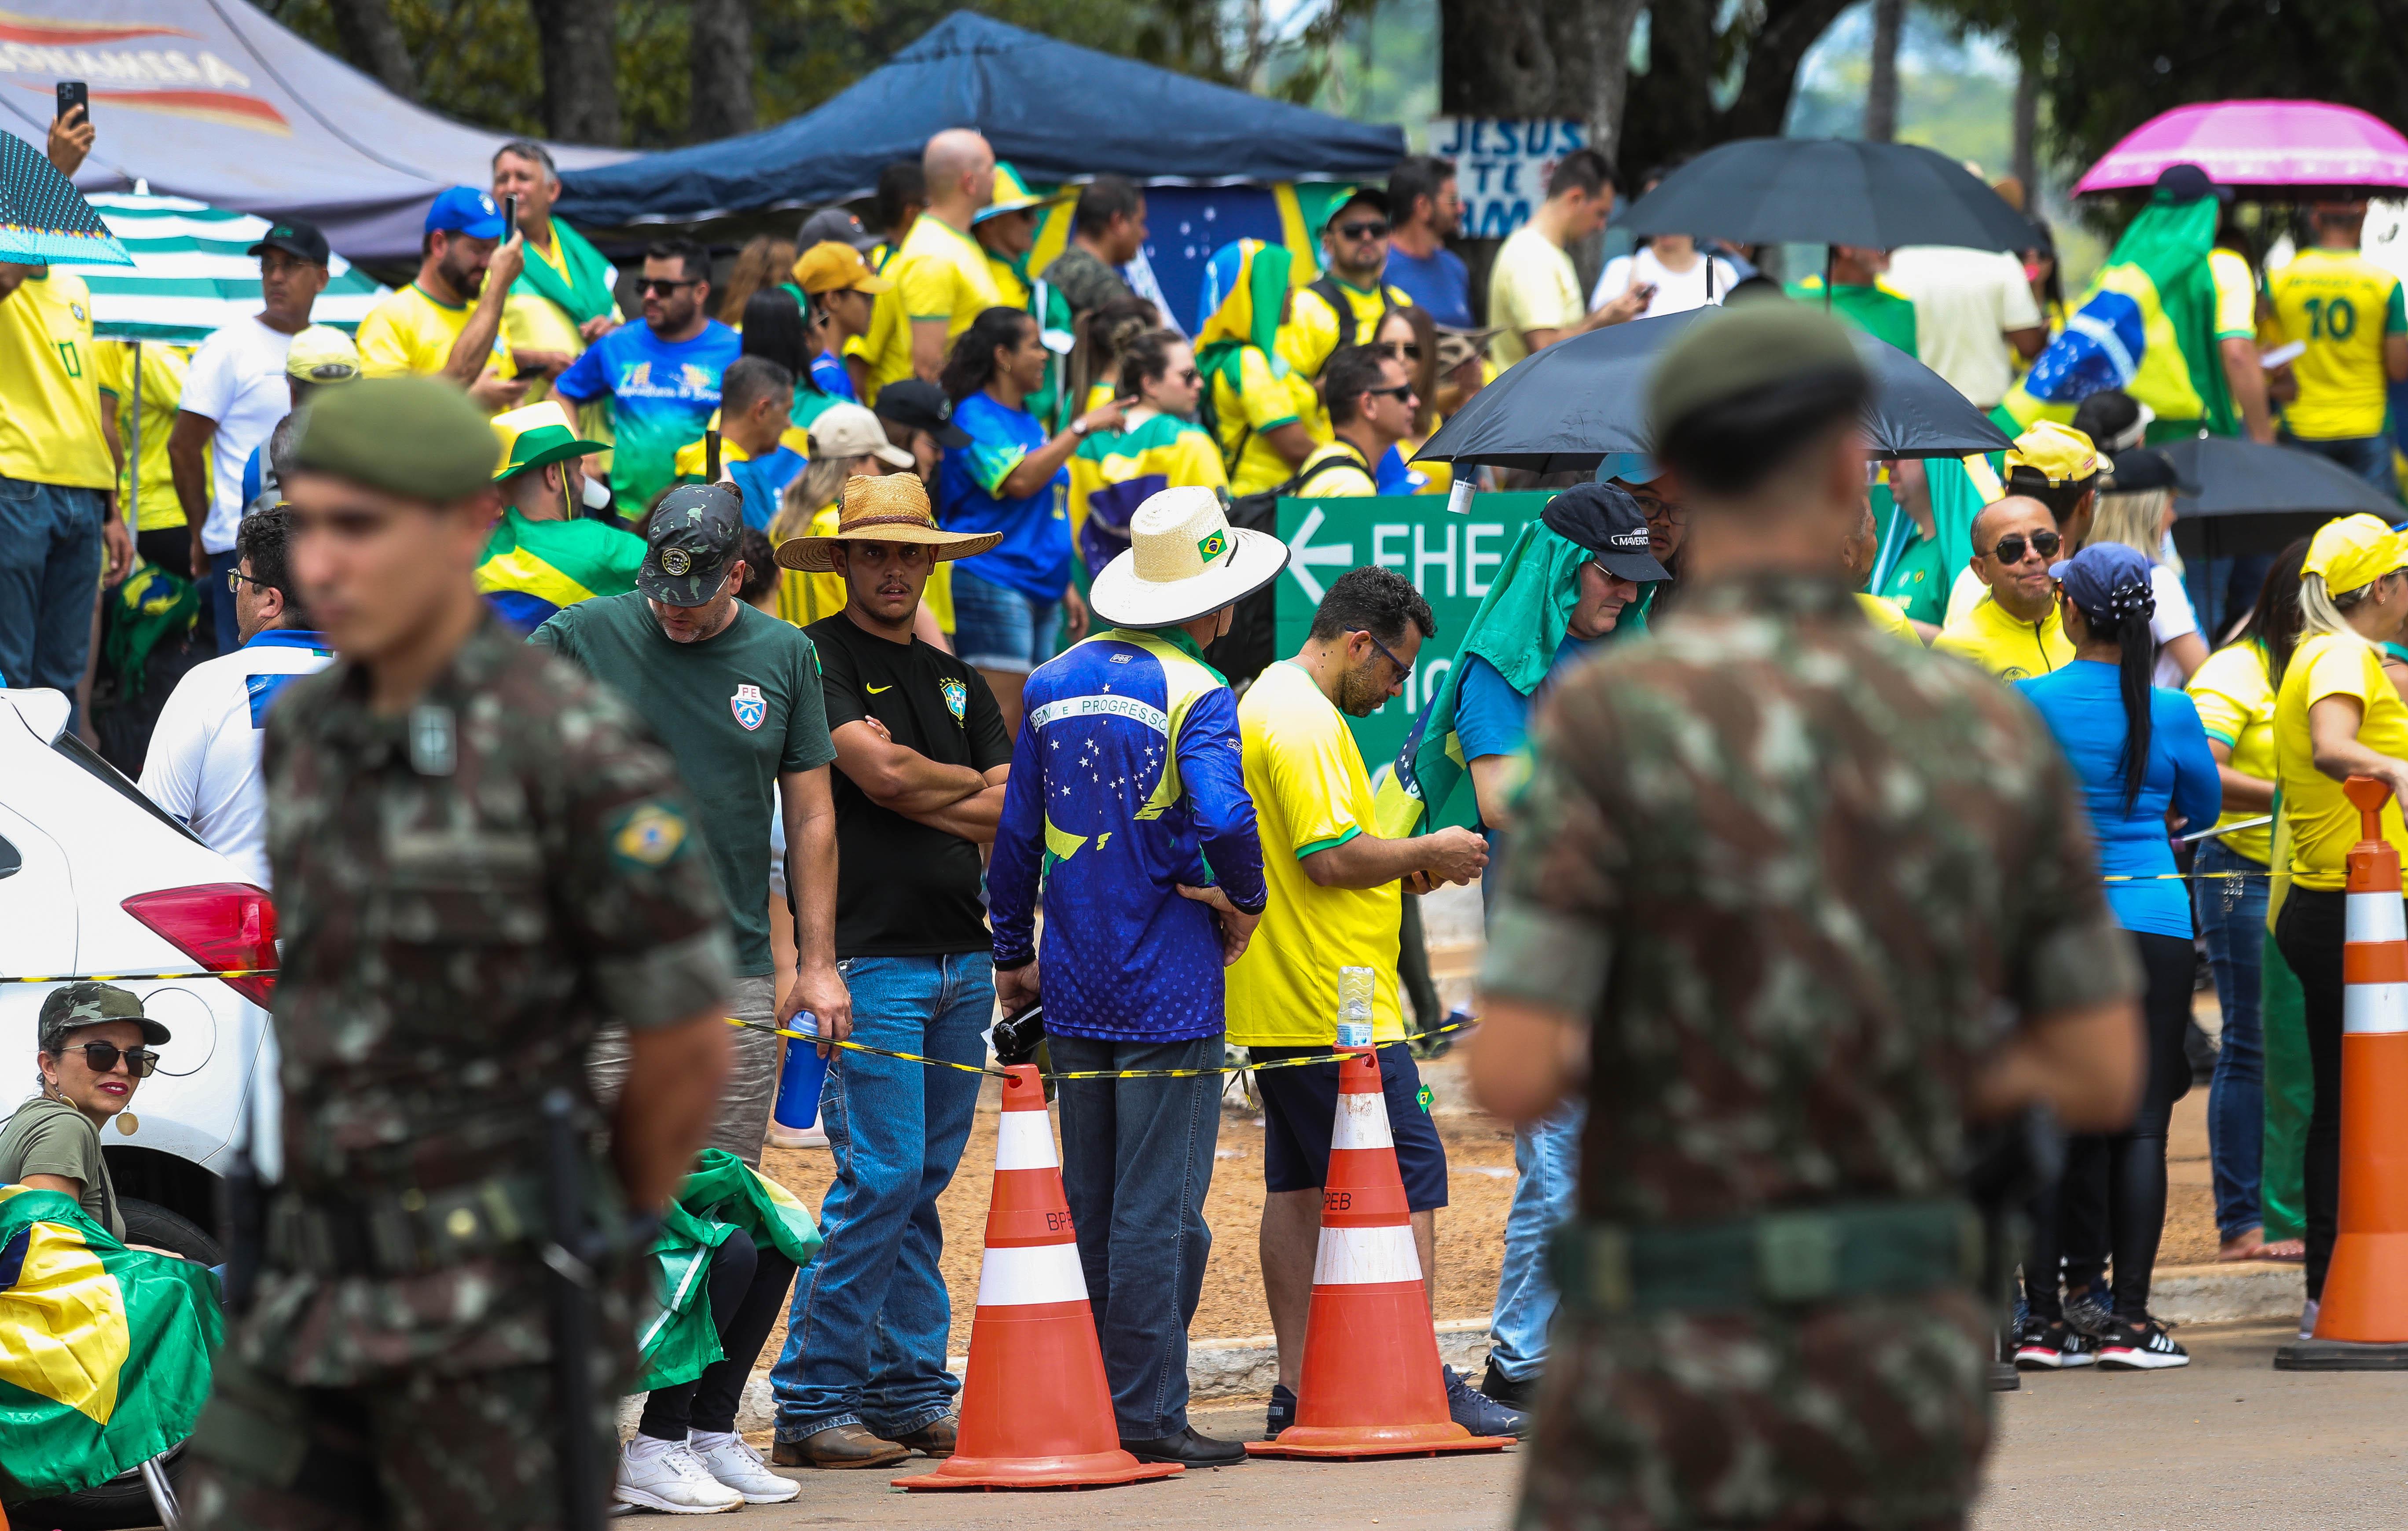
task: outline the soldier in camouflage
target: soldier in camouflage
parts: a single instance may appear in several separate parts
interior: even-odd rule
[[[494,437],[462,394],[427,379],[369,379],[320,401],[305,428],[291,481],[294,571],[341,658],[281,694],[266,726],[269,842],[284,943],[274,1020],[281,1054],[283,1176],[269,1196],[257,1295],[219,1357],[215,1392],[192,1441],[186,1505],[200,1527],[552,1527],[564,1524],[543,1261],[544,1095],[570,1091],[596,1144],[586,1201],[624,1252],[598,1302],[597,1404],[606,1405],[632,1360],[644,1221],[677,1186],[705,1132],[724,1063],[731,951],[724,915],[670,760],[619,701],[571,666],[521,642],[488,612],[472,581],[490,522]],[[594,1107],[583,1063],[598,1025],[615,1020],[634,1034],[633,1077],[609,1122]],[[607,1407],[595,1409],[593,1462],[607,1475],[616,1438]]]
[[[2071,1127],[2096,1129],[2129,1115],[2139,1074],[2134,963],[2104,904],[2070,769],[2029,707],[1968,665],[1881,637],[1865,619],[1829,556],[1857,518],[1866,456],[1856,421],[1870,384],[1842,332],[1823,314],[1773,303],[1733,308],[1691,329],[1665,356],[1650,387],[1656,442],[1691,509],[1682,611],[1562,680],[1542,718],[1490,929],[1471,1082],[1484,1104],[1526,1122],[1575,1094],[1587,1100],[1576,1218],[1553,1250],[1564,1302],[1539,1401],[1521,1524],[1609,1530],[1944,1528],[1962,1524],[1989,1434],[1985,1384],[1997,1316],[1976,1293],[1980,1226],[1956,1187],[1968,1123],[2050,1104]]]

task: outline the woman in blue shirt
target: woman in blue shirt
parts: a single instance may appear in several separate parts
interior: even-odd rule
[[[2191,1070],[2182,1047],[2193,990],[2192,914],[2185,882],[2176,878],[2167,819],[2204,828],[2221,810],[2220,775],[2194,705],[2184,693],[2152,688],[2154,597],[2148,559],[2128,546],[2100,542],[2053,567],[2075,662],[2017,684],[2047,722],[2079,780],[2106,878],[2110,908],[2132,937],[2145,974],[2146,1084],[2131,1124],[2120,1134],[2077,1138],[2068,1147],[2064,1180],[2103,1174],[2107,1183],[2114,1315],[2095,1350],[2064,1322],[2057,1275],[2062,1244],[2054,1195],[2041,1197],[2025,1266],[2029,1316],[2017,1338],[2016,1365],[2050,1368],[2091,1364],[2143,1370],[2187,1365],[2187,1354],[2148,1313],[2147,1299],[2167,1203],[2166,1136],[2171,1108],[2188,1090]]]
[[[1084,413],[1051,438],[1024,401],[1044,387],[1050,357],[1034,319],[1020,309],[998,308],[983,310],[957,340],[939,380],[953,403],[953,423],[971,436],[968,446],[946,450],[938,477],[939,520],[952,532],[1000,534],[1002,540],[992,551],[952,565],[956,653],[982,672],[1001,707],[1008,731],[1016,737],[1022,713],[1021,692],[1028,672],[1056,652],[1056,632],[1066,616],[1070,638],[1083,637],[1087,614],[1070,582],[1068,461],[1090,431],[1121,429],[1125,401],[1115,399]]]

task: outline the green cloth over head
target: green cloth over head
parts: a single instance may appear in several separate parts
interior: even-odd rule
[[[297,470],[328,475],[407,497],[445,505],[488,489],[500,447],[487,420],[459,388],[425,376],[366,378],[317,394],[307,409],[294,460]]]
[[[512,293],[531,293],[554,303],[578,325],[611,315],[614,303],[610,281],[612,266],[586,239],[556,217],[550,222],[553,242],[568,270],[566,279],[530,247],[520,276],[512,285]]]
[[[1276,377],[1288,370],[1277,352],[1276,340],[1290,283],[1293,257],[1286,247],[1252,240],[1240,241],[1241,270],[1228,295],[1199,334],[1196,354],[1199,371],[1207,379],[1235,366],[1239,353],[1249,344],[1260,350],[1270,363]]]
[[[192,630],[201,606],[199,583],[162,565],[144,562],[120,585],[105,616],[102,661],[118,677],[122,696],[138,698],[147,689],[149,654],[164,637]]]

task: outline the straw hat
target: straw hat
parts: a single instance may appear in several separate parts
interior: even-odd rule
[[[1141,629],[1166,628],[1211,613],[1270,583],[1287,565],[1290,549],[1277,538],[1251,530],[1230,528],[1218,494],[1207,487],[1168,488],[1148,497],[1128,522],[1129,549],[1118,554],[1094,580],[1087,604],[1101,619],[1115,625]]]
[[[776,549],[776,560],[782,567],[808,572],[834,572],[834,545],[840,541],[878,541],[919,544],[929,547],[936,562],[969,557],[996,546],[1003,535],[947,533],[937,526],[923,483],[915,474],[900,473],[882,476],[853,476],[844,484],[838,528],[835,534],[791,538]]]

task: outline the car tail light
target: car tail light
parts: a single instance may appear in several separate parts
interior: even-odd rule
[[[213,973],[236,973],[278,966],[275,911],[269,895],[257,886],[222,881],[136,894],[122,901],[125,911]],[[274,974],[252,972],[252,976],[224,978],[223,981],[259,1006],[269,1007],[275,981]]]

